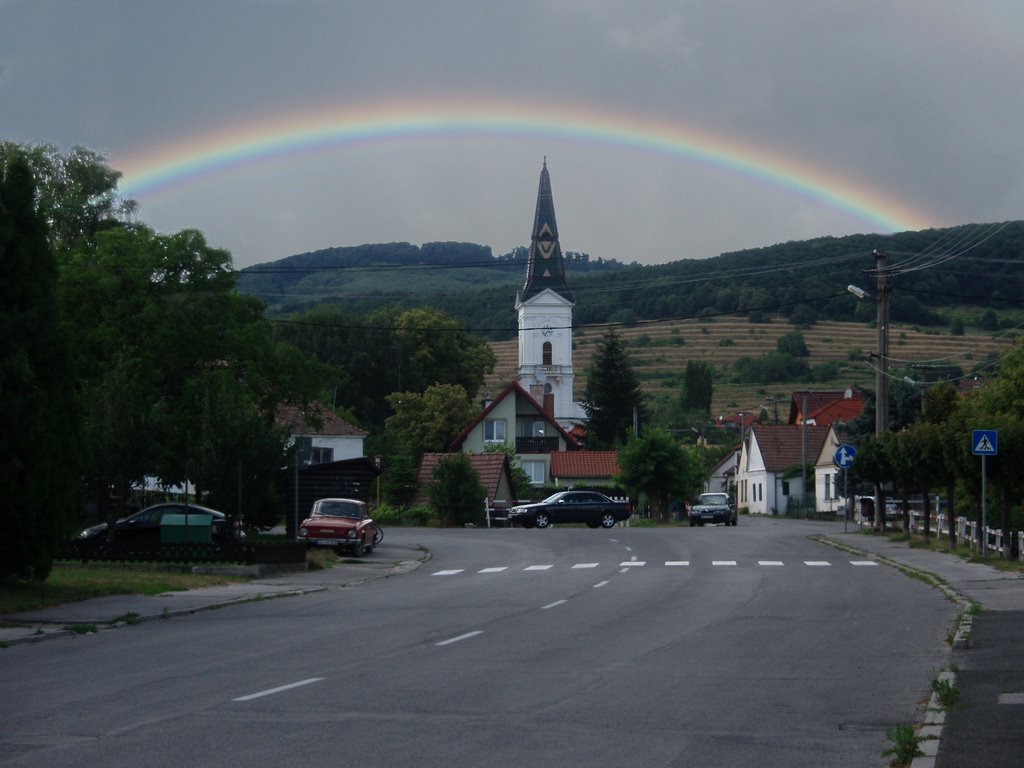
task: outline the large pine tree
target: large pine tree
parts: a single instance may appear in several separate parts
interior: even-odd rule
[[[0,538],[0,576],[44,580],[50,571],[57,543],[68,535],[74,520],[75,459],[77,452],[78,421],[69,351],[59,318],[57,295],[57,263],[48,241],[48,226],[36,208],[36,186],[26,158],[13,154],[0,163],[0,376]]]
[[[595,352],[587,372],[587,383],[584,395],[584,407],[586,415],[587,448],[609,448],[624,444],[633,430],[634,418],[642,416],[644,401],[642,390],[630,363],[623,341],[613,329],[607,331],[597,343]]]

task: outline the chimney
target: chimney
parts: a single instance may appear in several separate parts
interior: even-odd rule
[[[554,393],[545,393],[543,396],[543,409],[546,415],[552,419],[554,419],[554,404],[555,398]]]
[[[486,410],[490,406],[493,401],[490,391],[486,391],[483,398],[481,401],[482,410]]]

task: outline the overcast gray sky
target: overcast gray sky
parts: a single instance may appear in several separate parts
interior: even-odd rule
[[[1024,2],[1007,0],[177,0],[0,0],[0,139],[94,148],[126,173],[122,184],[141,203],[140,218],[161,232],[196,227],[243,266],[320,248],[390,241],[466,241],[490,245],[496,255],[528,242],[542,157],[547,156],[563,248],[628,262],[657,263],[818,236],[1019,219],[1024,211]],[[428,117],[434,128],[412,130]]]

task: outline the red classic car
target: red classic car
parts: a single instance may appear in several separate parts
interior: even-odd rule
[[[330,547],[349,552],[358,558],[364,553],[370,553],[383,536],[382,532],[368,514],[367,505],[361,501],[343,498],[318,499],[314,504],[310,516],[301,523],[298,532],[298,540],[306,542],[308,547]]]

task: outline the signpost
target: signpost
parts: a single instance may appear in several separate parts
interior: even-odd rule
[[[994,456],[998,454],[998,430],[972,430],[972,454],[981,457],[982,467],[982,510],[981,533],[979,545],[979,552],[983,557],[987,555],[988,536],[987,531],[987,475],[986,460],[988,456]]]
[[[849,514],[848,471],[854,460],[857,452],[855,447],[850,444],[842,444],[836,450],[834,456],[834,462],[837,467],[843,469],[844,481],[844,534],[847,530]]]

